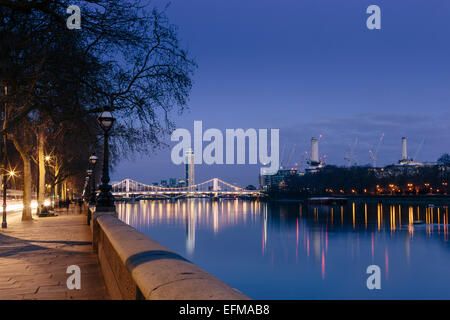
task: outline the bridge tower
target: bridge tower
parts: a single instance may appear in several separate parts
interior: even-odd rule
[[[126,179],[125,182],[126,180],[126,197],[129,198],[130,184],[130,179]]]
[[[212,200],[215,201],[219,200],[218,194],[217,191],[219,191],[219,182],[218,178],[214,178],[213,181],[213,189],[214,193],[212,197]]]

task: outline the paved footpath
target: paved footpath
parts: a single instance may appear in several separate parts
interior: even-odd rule
[[[103,278],[97,257],[92,251],[90,230],[86,223],[86,216],[78,214],[78,209],[74,206],[68,211],[63,209],[57,213],[58,217],[39,218],[35,216],[33,221],[21,222],[17,215],[12,215],[7,229],[0,229],[0,300],[36,299],[43,300],[62,300],[73,299],[82,300],[89,299],[96,300],[108,298]],[[81,270],[81,290],[69,290],[66,283],[71,274],[66,274],[67,268],[72,265],[78,265]]]

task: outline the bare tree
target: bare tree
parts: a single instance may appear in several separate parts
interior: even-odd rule
[[[66,25],[66,9],[70,3],[62,0],[42,1],[35,0],[23,1],[0,0],[0,80],[8,85],[10,94],[1,100],[9,106],[9,117],[0,134],[8,134],[24,163],[24,188],[31,188],[30,156],[33,151],[38,153],[39,170],[44,171],[42,156],[45,144],[56,128],[62,129],[64,137],[77,127],[86,129],[91,139],[88,148],[96,148],[98,131],[94,125],[85,125],[106,105],[112,106],[119,120],[114,133],[116,155],[125,155],[132,151],[143,151],[159,146],[162,137],[174,128],[170,113],[175,109],[182,113],[186,105],[192,84],[191,77],[197,65],[180,46],[175,26],[171,25],[164,13],[137,0],[117,1],[110,0],[90,1],[78,1],[82,11],[82,31],[67,30]],[[66,165],[72,160],[81,158],[60,150],[61,164],[60,177],[54,180],[55,186],[68,178],[76,168]],[[45,136],[38,132],[38,139],[32,139],[23,132],[23,128],[42,128]],[[29,206],[30,198],[24,198],[24,208]],[[61,144],[64,140],[53,140],[56,145]],[[40,190],[44,174],[40,173]],[[28,212],[24,209],[24,219],[28,219]],[[39,201],[44,201],[40,191]]]

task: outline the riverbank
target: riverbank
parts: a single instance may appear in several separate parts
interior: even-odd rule
[[[376,203],[389,203],[393,202],[398,203],[414,203],[421,204],[444,205],[450,205],[450,196],[446,195],[422,195],[418,196],[410,195],[346,195],[328,195],[320,196],[312,195],[307,197],[289,198],[271,198],[269,197],[264,200],[270,202],[306,202],[312,198],[333,198],[346,199],[349,201],[361,202]]]
[[[8,228],[0,231],[0,300],[11,300],[34,299],[41,300],[66,300],[70,299],[85,300],[96,300],[109,299],[97,257],[92,251],[92,246],[90,229],[86,224],[86,216],[79,214],[77,206],[73,206],[68,210],[60,210],[57,217],[39,218],[35,216],[33,220],[24,222],[20,221],[20,214],[8,214]],[[70,265],[79,265],[81,272],[81,290],[69,290],[66,283],[70,274],[65,273]]]

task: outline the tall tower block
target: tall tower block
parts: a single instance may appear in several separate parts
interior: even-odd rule
[[[195,184],[194,157],[194,153],[192,149],[188,149],[185,153],[185,177],[186,185],[190,187],[194,185]]]

